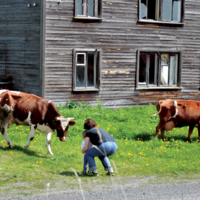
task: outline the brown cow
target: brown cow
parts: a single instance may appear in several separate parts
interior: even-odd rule
[[[154,116],[159,115],[160,119],[158,126],[156,128],[155,138],[157,138],[160,131],[161,131],[162,136],[163,140],[165,140],[164,131],[168,131],[173,129],[174,127],[178,127],[189,126],[189,129],[187,141],[189,142],[190,140],[190,135],[192,134],[194,127],[198,127],[198,132],[199,140],[200,142],[200,103],[199,101],[187,100],[175,100],[167,99],[165,100],[160,100],[157,104],[157,109],[159,112],[151,116],[152,117],[156,117]]]
[[[30,133],[29,138],[24,148],[28,148],[35,135],[35,131],[38,130],[45,134],[46,136],[47,149],[47,153],[53,154],[50,147],[51,134],[57,129],[57,135],[60,139],[60,141],[66,141],[66,135],[69,125],[74,125],[75,123],[72,118],[64,118],[59,112],[55,106],[52,102],[48,100],[35,95],[26,93],[6,90],[0,90],[0,130],[7,142],[10,147],[12,147],[12,143],[7,134],[7,129],[11,124],[30,126]]]

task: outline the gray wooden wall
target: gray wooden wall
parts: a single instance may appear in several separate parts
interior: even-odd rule
[[[39,95],[40,93],[40,23],[41,11],[40,0],[0,0],[0,43],[5,43],[6,45],[7,76],[13,76],[14,90],[18,90]],[[0,77],[5,76],[4,63],[0,62]],[[34,2],[38,4],[36,7],[32,7],[28,8],[26,4]]]
[[[200,99],[199,86],[200,88],[200,1],[185,0],[185,25],[182,27],[163,26],[148,24],[138,24],[138,0],[124,0],[118,1],[114,0],[106,1],[103,0],[103,18],[102,22],[78,22],[73,20],[74,12],[74,0],[46,0],[46,10],[45,71],[45,97],[56,103],[62,102],[66,104],[69,100],[79,102],[85,101],[89,104],[95,104],[96,100],[99,100],[101,104],[111,107],[122,107],[140,104],[154,103],[163,98],[173,98]],[[183,50],[182,65],[182,85],[183,89],[180,91],[135,91],[136,71],[136,57],[138,48],[143,48],[166,49],[173,50],[178,49]],[[76,93],[72,93],[72,52],[73,48],[95,48],[102,49],[102,90],[98,93],[94,92]]]

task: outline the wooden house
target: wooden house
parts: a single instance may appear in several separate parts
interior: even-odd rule
[[[108,1],[100,0],[17,0],[0,0],[0,42],[6,45],[6,76],[13,76],[13,89],[36,94],[49,99],[55,103],[65,103],[72,101],[79,103],[83,101],[94,106],[97,100],[103,105],[114,108],[119,107],[125,107],[140,104],[156,103],[159,99],[171,98],[200,100],[200,1],[182,0],[112,0]],[[5,75],[4,60],[0,60],[0,74]]]

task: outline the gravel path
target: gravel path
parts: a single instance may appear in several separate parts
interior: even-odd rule
[[[114,177],[104,180],[104,183],[98,181],[96,176],[86,183],[82,183],[80,188],[80,182],[76,182],[75,188],[69,188],[63,189],[60,183],[53,186],[55,187],[50,187],[51,183],[47,183],[47,187],[45,189],[36,192],[34,191],[25,194],[24,191],[15,190],[6,194],[0,191],[0,200],[12,200],[16,199],[25,200],[86,200],[126,200],[200,200],[200,179],[196,180],[188,180],[168,178],[157,179],[156,177],[144,177],[139,179],[132,177],[127,178],[121,177]]]

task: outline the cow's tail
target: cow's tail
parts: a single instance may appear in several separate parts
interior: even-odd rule
[[[152,118],[160,114],[160,110],[159,112],[153,115],[151,115],[151,119]]]
[[[156,106],[157,107],[157,111],[159,107],[159,112],[155,114],[151,115],[151,119],[152,118],[160,114],[161,110],[161,106],[159,102],[158,102]]]

